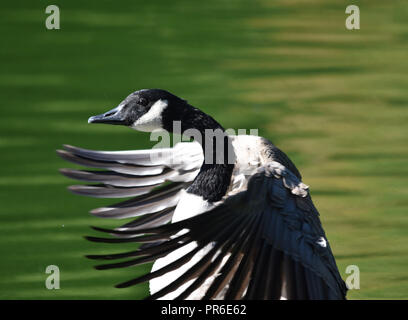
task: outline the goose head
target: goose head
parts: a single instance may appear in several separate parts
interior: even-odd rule
[[[160,89],[144,89],[132,93],[128,96],[115,108],[102,114],[90,117],[87,123],[100,123],[118,125],[123,125],[139,131],[150,132],[161,129],[171,131],[172,127],[171,125],[174,120],[181,119],[188,110],[189,106],[186,101],[174,95],[167,91]]]

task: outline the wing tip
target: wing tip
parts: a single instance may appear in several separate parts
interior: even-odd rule
[[[74,169],[66,168],[61,168],[57,170],[63,175],[71,179],[82,180],[83,180],[82,176],[87,173],[84,171]]]
[[[129,283],[129,281],[127,282],[125,282],[117,284],[113,287],[120,289],[131,287],[129,286],[133,285]]]
[[[69,154],[69,152],[65,150],[61,149],[56,149],[56,153],[60,156],[63,157],[63,155]]]
[[[67,168],[61,168],[57,170],[62,174],[65,175],[69,173],[71,169]]]
[[[98,260],[102,259],[101,256],[102,255],[85,255],[84,257],[91,260]]]
[[[115,233],[115,230],[111,229],[103,228],[94,226],[90,226],[90,228],[94,230],[99,232],[110,233]]]
[[[106,207],[99,207],[101,208],[96,208],[89,211],[90,214],[97,217],[104,218],[113,218],[112,216],[105,214],[113,209]]]
[[[64,150],[67,151],[71,151],[76,149],[78,148],[74,146],[69,144],[64,144],[62,145]]]
[[[80,185],[71,185],[66,188],[71,192],[75,194],[84,194],[81,192],[84,188],[84,186]]]
[[[113,268],[109,266],[111,265],[109,264],[105,264],[101,265],[98,265],[94,266],[94,269],[99,270],[105,270]]]
[[[104,241],[108,239],[98,237],[90,236],[84,236],[84,240],[85,239],[92,242],[106,242]]]

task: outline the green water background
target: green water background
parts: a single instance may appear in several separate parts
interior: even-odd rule
[[[351,299],[371,299],[408,298],[408,151],[407,147],[408,95],[408,3],[404,1],[356,1],[324,0],[186,1],[52,1],[61,9],[61,30],[45,29],[45,9],[49,1],[2,1],[0,15],[1,57],[0,80],[0,244],[0,299],[138,299],[147,295],[147,284],[125,289],[116,289],[112,286],[148,271],[150,266],[108,271],[96,271],[92,267],[95,263],[84,258],[84,254],[126,251],[134,246],[118,247],[87,242],[82,236],[94,234],[89,225],[112,227],[119,223],[91,217],[87,211],[111,202],[71,195],[65,188],[72,182],[57,173],[59,168],[69,165],[56,156],[55,150],[65,143],[96,149],[131,149],[152,147],[148,134],[138,133],[123,127],[87,125],[87,118],[116,106],[128,93],[141,88],[164,88],[184,98],[213,116],[227,128],[258,128],[260,134],[270,139],[290,156],[303,174],[304,182],[309,185],[343,277],[348,264],[360,266],[361,289],[348,292]],[[348,31],[345,27],[345,7],[350,4],[358,4],[361,11],[361,30]],[[52,264],[59,266],[61,273],[61,290],[45,289],[45,267]]]

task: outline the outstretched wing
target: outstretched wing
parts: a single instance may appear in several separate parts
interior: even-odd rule
[[[70,178],[95,183],[90,185],[75,185],[68,187],[72,192],[82,195],[100,198],[131,198],[127,200],[105,207],[95,209],[90,212],[98,217],[119,219],[137,217],[135,220],[122,226],[116,230],[135,230],[141,228],[148,228],[165,224],[170,221],[180,196],[180,191],[188,187],[198,173],[203,161],[202,147],[196,142],[177,143],[174,148],[167,148],[131,151],[99,151],[84,149],[64,144],[64,150],[56,150],[63,159],[86,167],[102,169],[104,170],[86,170],[60,169],[61,173]]]
[[[195,243],[191,250],[178,259],[152,272],[118,285],[117,287],[127,287],[151,280],[179,268],[191,260],[195,254],[204,248],[210,246],[208,252],[177,279],[148,298],[157,299],[184,286],[177,299],[186,299],[208,279],[215,276],[215,280],[206,288],[203,299],[212,299],[221,297],[225,299],[278,299],[282,297],[289,299],[344,299],[346,294],[346,286],[341,278],[329,245],[319,219],[319,215],[312,202],[306,186],[292,173],[278,162],[272,162],[260,168],[257,173],[250,178],[247,190],[230,197],[214,209],[185,220],[152,228],[120,230],[94,229],[127,238],[112,237],[108,238],[87,237],[92,241],[114,243],[129,242],[156,243],[154,245],[133,251],[120,254],[88,256],[89,258],[106,260],[127,259],[123,261],[96,266],[98,270],[133,266],[153,261],[191,243]]]

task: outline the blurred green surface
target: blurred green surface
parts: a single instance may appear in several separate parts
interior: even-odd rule
[[[45,8],[49,1],[2,1],[0,15],[1,57],[0,80],[0,166],[0,299],[139,299],[147,294],[147,285],[115,290],[113,285],[147,271],[149,266],[125,270],[97,271],[92,269],[94,262],[84,258],[84,254],[122,251],[129,249],[87,242],[82,236],[93,234],[88,225],[117,226],[118,222],[94,218],[86,212],[107,202],[71,195],[65,188],[72,182],[57,173],[58,168],[70,165],[56,157],[55,150],[65,143],[96,149],[132,149],[152,146],[148,135],[115,126],[88,126],[86,118],[115,106],[130,92],[142,88],[164,88],[188,100],[213,116],[227,128],[256,128],[291,156],[309,185],[343,277],[347,265],[359,265],[361,273],[361,289],[348,292],[351,299],[408,299],[408,159],[407,139],[408,101],[408,3],[404,1],[352,1],[361,9],[361,31],[347,31],[344,25],[347,1],[327,0],[266,1],[241,1],[210,0],[204,2],[184,1],[52,1],[61,9],[61,29],[53,32],[45,28]],[[53,263],[61,269],[61,290],[45,289],[45,268]]]

